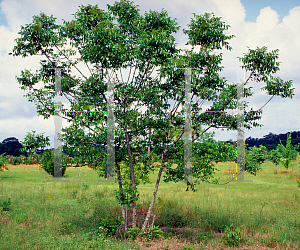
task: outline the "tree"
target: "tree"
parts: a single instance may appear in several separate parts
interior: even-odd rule
[[[28,132],[26,136],[24,137],[24,141],[22,142],[23,146],[23,152],[29,153],[29,158],[31,159],[32,156],[38,158],[38,154],[37,153],[38,151],[43,149],[47,146],[50,146],[50,140],[48,136],[46,137],[44,137],[44,133],[40,134],[36,134],[35,135],[36,131],[31,131],[33,132]]]
[[[19,140],[14,137],[10,137],[5,139],[4,139],[1,144],[0,148],[2,152],[0,152],[1,153],[6,153],[6,155],[19,156],[21,152],[22,147],[23,147]]]
[[[53,95],[55,88],[54,67],[62,67],[62,94],[70,101],[71,109],[62,108],[62,117],[70,122],[70,127],[62,129],[65,146],[78,153],[76,160],[80,163],[88,162],[105,175],[105,152],[90,153],[94,150],[91,143],[106,144],[108,127],[107,104],[110,98],[105,92],[110,85],[114,84],[115,122],[119,124],[115,129],[115,146],[116,150],[115,161],[122,215],[125,216],[125,204],[130,202],[132,209],[132,227],[136,228],[137,179],[142,178],[155,169],[151,157],[145,157],[141,154],[148,145],[163,156],[150,205],[143,226],[143,230],[148,225],[163,172],[165,180],[177,181],[184,179],[184,142],[183,138],[185,119],[184,110],[177,112],[179,105],[184,105],[185,83],[185,73],[183,68],[193,68],[191,93],[199,99],[213,101],[213,105],[204,113],[200,114],[201,106],[198,102],[192,104],[192,126],[197,135],[192,141],[202,139],[200,143],[193,145],[192,157],[193,176],[196,180],[209,181],[215,170],[212,161],[220,161],[235,156],[235,149],[226,143],[215,142],[207,132],[209,128],[227,127],[231,130],[237,130],[237,117],[224,112],[236,108],[237,84],[228,84],[225,78],[218,76],[222,68],[222,53],[217,53],[221,49],[231,50],[228,40],[235,36],[225,34],[230,27],[213,14],[194,15],[188,29],[184,31],[192,48],[185,50],[176,49],[175,39],[172,34],[178,32],[179,28],[175,18],[173,21],[165,10],[146,12],[144,16],[140,15],[138,7],[128,0],[122,0],[112,5],[108,5],[108,11],[101,10],[96,6],[80,6],[72,21],[57,25],[53,16],[48,16],[43,13],[33,17],[32,23],[22,26],[13,51],[13,56],[22,56],[43,55],[46,60],[41,60],[41,69],[35,73],[25,69],[17,79],[22,89],[31,91],[27,94],[29,101],[36,103],[38,115],[48,118],[54,115]],[[272,96],[279,95],[284,98],[293,96],[292,81],[285,81],[271,75],[279,70],[278,50],[268,52],[266,47],[251,49],[240,60],[243,64],[242,68],[251,73],[244,85],[251,81],[267,83],[264,89]],[[245,127],[249,130],[253,126],[263,126],[253,121],[260,119],[261,109],[256,111],[252,109],[245,113]],[[124,178],[120,164],[123,160],[129,167],[128,180]],[[182,130],[175,140],[170,135],[170,130],[181,126]],[[195,190],[196,182],[187,182],[187,189]],[[251,88],[244,87],[245,97],[252,96]],[[170,112],[168,100],[172,100],[176,103]],[[43,88],[35,88],[38,82],[43,82]],[[80,67],[84,67],[89,72],[87,77]],[[130,190],[123,185],[127,180],[130,184]],[[130,200],[126,200],[125,192],[130,192]],[[138,109],[143,106],[148,110],[143,113]],[[123,76],[124,70],[128,70],[127,80]],[[77,70],[78,76],[71,74],[72,69]],[[140,161],[143,165],[142,169],[137,169]],[[207,125],[207,129],[201,129],[201,125]],[[177,168],[173,168],[173,163],[177,163]],[[251,172],[253,168],[245,168]],[[152,76],[156,69],[157,75]],[[152,132],[149,138],[149,128]],[[130,107],[135,102],[134,108]]]
[[[278,148],[276,149],[271,151],[269,156],[269,160],[276,165],[276,175],[277,173],[277,167],[281,161],[282,156],[279,151]]]
[[[286,169],[286,173],[288,173],[288,168],[292,166],[292,161],[291,144],[290,146],[291,140],[291,134],[288,134],[287,142],[286,143],[286,147],[283,146],[280,139],[280,145],[279,149],[281,152],[283,158],[281,158],[281,162],[282,164]]]
[[[264,163],[267,158],[267,150],[265,146],[261,145],[258,148],[255,146],[251,148],[246,152],[245,161],[245,167],[249,169],[248,171],[253,174],[256,175],[257,170],[261,170],[261,164]]]
[[[50,140],[48,136],[46,136],[45,138],[44,133],[40,134],[36,134],[35,135],[36,131],[31,131],[33,132],[28,132],[26,136],[24,137],[24,141],[22,141],[22,142],[24,149],[25,152],[29,152],[29,154],[33,153],[34,152],[38,152],[38,151],[43,149],[47,146],[50,146]]]

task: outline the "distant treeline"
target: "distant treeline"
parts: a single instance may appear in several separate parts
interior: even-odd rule
[[[245,141],[247,151],[248,149],[253,147],[254,146],[258,147],[261,145],[266,146],[267,150],[271,150],[276,149],[277,145],[281,142],[285,147],[286,145],[287,138],[289,133],[291,134],[291,145],[296,146],[299,142],[300,144],[300,131],[292,131],[294,132],[290,132],[283,134],[281,134],[277,135],[270,132],[268,135],[263,136],[263,138],[256,138],[248,137]],[[236,145],[236,141],[235,141],[230,140],[225,142],[229,142],[233,145]],[[300,152],[300,149],[295,149],[299,152]]]
[[[10,137],[5,139],[0,143],[0,155],[4,153],[7,155],[16,156],[24,155],[27,158],[29,153],[25,152],[21,152],[21,150],[23,147],[23,146],[16,137]],[[38,155],[39,154],[45,151],[45,150],[41,149],[43,150],[37,150]]]
[[[271,150],[276,149],[277,145],[280,144],[280,140],[285,147],[286,144],[288,133],[282,134],[277,135],[270,132],[268,135],[263,136],[263,138],[253,138],[249,137],[245,140],[246,148],[247,150],[254,146],[258,147],[262,145],[266,147],[268,151]],[[28,156],[27,153],[21,153],[20,149],[24,146],[14,137],[10,137],[3,140],[0,144],[0,155],[4,153],[7,155],[18,156],[23,155]],[[300,143],[300,131],[292,131],[291,134],[291,145],[295,146]],[[92,144],[92,146],[100,148],[105,149],[104,145],[96,144]],[[236,145],[236,141],[228,140],[232,145]],[[37,153],[41,153],[46,150],[38,150]],[[65,149],[62,152],[67,153]],[[295,149],[299,152],[300,152],[300,149]],[[72,154],[69,156],[73,156]]]

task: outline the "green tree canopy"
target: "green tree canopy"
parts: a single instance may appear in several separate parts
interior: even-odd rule
[[[14,137],[10,137],[5,139],[0,144],[0,154],[1,154],[5,153],[6,155],[19,156],[20,156],[22,147],[23,147],[19,140]]]
[[[199,180],[206,181],[213,177],[214,169],[210,161],[224,159],[226,154],[234,151],[230,146],[223,144],[216,144],[205,134],[209,128],[227,127],[231,130],[237,130],[237,116],[225,112],[236,108],[237,100],[237,83],[229,84],[226,79],[219,75],[223,68],[221,49],[232,50],[228,41],[235,36],[227,34],[229,27],[211,12],[194,16],[184,33],[187,37],[187,43],[193,47],[185,50],[177,49],[173,34],[179,31],[177,21],[169,16],[167,11],[150,11],[140,16],[138,6],[127,0],[123,0],[107,6],[109,11],[99,9],[97,5],[80,6],[72,21],[64,21],[62,25],[55,24],[56,18],[42,13],[33,17],[32,23],[22,26],[12,55],[25,57],[36,55],[45,57],[40,62],[42,68],[34,73],[29,70],[23,70],[17,79],[22,90],[28,90],[27,99],[36,104],[38,114],[46,118],[54,115],[53,94],[55,90],[55,80],[54,67],[62,67],[62,94],[71,103],[68,110],[63,105],[61,117],[70,121],[70,126],[64,129],[63,139],[67,147],[81,153],[77,160],[83,163],[92,161],[102,165],[104,155],[100,153],[90,156],[92,148],[91,143],[106,144],[108,127],[108,87],[113,84],[114,101],[115,137],[116,154],[115,161],[122,213],[125,213],[124,192],[130,191],[133,211],[133,227],[136,227],[136,207],[137,193],[136,179],[145,177],[136,173],[140,171],[147,174],[155,168],[149,157],[142,157],[141,153],[149,145],[163,156],[152,198],[143,228],[146,227],[151,214],[162,174],[174,181],[183,180],[182,170],[184,166],[184,143],[183,139],[185,119],[185,110],[177,112],[178,107],[185,104],[185,68],[193,68],[191,77],[192,81],[191,87],[192,95],[199,99],[213,101],[213,105],[205,113],[201,112],[201,102],[192,103],[191,115],[193,128],[197,135],[193,140],[206,139],[214,148],[193,146],[193,177]],[[268,95],[292,98],[291,80],[286,82],[272,75],[279,70],[278,50],[268,52],[266,47],[248,50],[243,57],[239,58],[242,64],[242,68],[251,73],[244,85],[245,97],[252,96],[251,87],[245,87],[249,81],[264,82]],[[254,110],[245,111],[245,128],[261,126],[254,121],[261,119],[262,109]],[[128,161],[131,190],[124,189],[120,165],[121,161]],[[179,127],[183,128],[175,140],[168,132]],[[137,171],[138,161],[134,155],[141,155],[140,160],[143,164],[142,170]],[[176,104],[170,109],[169,100],[173,100]],[[146,113],[139,110],[142,106],[146,106]],[[36,88],[39,82],[43,83],[43,88]],[[207,130],[201,129],[201,125],[208,126]],[[172,163],[178,164],[177,168],[172,168]],[[153,131],[149,138],[148,128]]]
[[[34,152],[36,153],[39,149],[43,149],[47,146],[50,146],[50,141],[49,137],[44,137],[44,133],[40,134],[36,134],[35,135],[36,131],[31,131],[33,132],[28,132],[26,136],[25,135],[24,140],[22,143],[24,147],[23,146],[23,151],[25,152],[29,152],[29,154],[33,153]]]

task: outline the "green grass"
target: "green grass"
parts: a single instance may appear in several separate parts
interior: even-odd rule
[[[255,176],[246,173],[245,178],[255,182],[231,183],[224,185],[215,185],[202,183],[197,186],[198,192],[186,191],[186,183],[165,183],[161,180],[153,212],[159,217],[154,223],[165,229],[164,244],[171,244],[169,238],[176,235],[179,240],[186,240],[185,247],[180,249],[224,249],[225,245],[221,244],[225,226],[231,226],[232,230],[244,224],[241,230],[244,245],[276,246],[282,249],[296,249],[300,247],[300,190],[297,185],[296,179],[300,177],[299,165],[294,161],[294,171],[286,175],[283,165],[278,165],[278,173],[274,175],[275,165],[268,162],[262,165],[263,170]],[[0,173],[0,206],[10,198],[10,204],[7,211],[2,211],[0,219],[0,249],[139,249],[137,242],[125,242],[114,238],[108,239],[95,233],[102,218],[108,217],[113,218],[121,212],[114,195],[114,191],[117,187],[116,183],[99,182],[99,178],[96,172],[85,167],[81,169],[67,168],[65,179],[69,182],[45,182],[51,179],[42,169],[33,168],[21,169],[16,168]],[[145,211],[150,202],[157,175],[157,171],[150,176],[151,184],[139,185],[140,198],[137,205]],[[220,171],[215,175],[221,177],[221,183],[231,179],[230,171],[235,170],[235,164],[217,164]]]

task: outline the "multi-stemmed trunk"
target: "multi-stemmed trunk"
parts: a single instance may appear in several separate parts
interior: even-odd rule
[[[136,217],[137,212],[136,199],[136,187],[134,171],[133,163],[132,154],[130,146],[129,137],[127,132],[124,134],[126,135],[127,149],[129,159],[130,169],[130,175],[132,187],[132,197],[131,197],[133,201],[132,204],[132,228],[136,228],[137,220],[137,215]]]
[[[161,177],[164,167],[164,163],[165,159],[164,158],[164,154],[162,154],[162,161],[160,169],[158,175],[155,187],[152,198],[147,214],[143,225],[142,228],[142,230],[145,230],[147,225],[149,224],[149,220],[151,216],[155,200],[158,189],[158,188],[160,181]]]
[[[150,149],[151,151],[150,147],[151,148],[149,143],[148,148],[148,158],[150,158]],[[149,128],[149,139],[151,135],[151,128]]]
[[[120,167],[119,163],[116,163],[117,171],[117,175],[119,187],[120,198],[121,208],[122,216],[124,220],[125,234],[128,230],[128,226],[127,213],[124,202],[124,195],[123,191],[122,182],[121,176]]]

